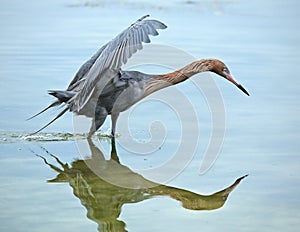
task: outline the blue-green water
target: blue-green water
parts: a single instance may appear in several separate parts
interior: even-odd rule
[[[1,200],[0,231],[84,231],[105,231],[105,222],[112,221],[116,231],[220,231],[298,231],[300,211],[299,171],[300,167],[299,144],[299,85],[298,72],[300,36],[298,18],[299,3],[295,1],[195,1],[171,1],[167,3],[140,1],[1,1],[0,20],[0,59],[1,101],[0,128],[1,132],[0,159]],[[83,154],[77,146],[76,138],[64,133],[73,133],[72,115],[68,114],[46,129],[39,139],[26,140],[22,137],[37,129],[55,115],[55,110],[31,121],[24,120],[48,104],[53,99],[47,95],[47,89],[61,89],[65,88],[81,64],[93,54],[95,50],[140,17],[149,13],[169,26],[153,42],[167,45],[183,50],[197,58],[216,57],[226,62],[234,75],[250,93],[251,97],[246,97],[233,86],[216,76],[211,75],[219,87],[222,94],[226,113],[226,132],[223,146],[215,163],[205,174],[200,175],[199,170],[210,132],[209,112],[203,96],[199,95],[190,80],[177,86],[194,104],[200,128],[200,140],[192,160],[182,172],[155,192],[148,189],[131,191],[115,188],[93,175],[81,161],[101,153],[108,161],[110,154],[110,139],[103,139],[97,145],[101,150]],[[131,183],[132,178],[138,177],[142,183],[150,181],[138,175],[139,171],[159,165],[169,159],[178,141],[190,138],[178,138],[180,128],[173,113],[159,104],[147,104],[136,109],[131,126],[137,139],[146,137],[149,121],[167,119],[167,134],[165,144],[157,151],[148,155],[136,155],[122,147],[120,141],[122,134],[117,139],[116,148],[120,163],[116,166],[109,161],[99,162],[110,172],[124,167],[129,174],[117,178],[126,183]],[[209,195],[227,188],[238,178],[249,174],[230,195],[223,206],[212,210],[218,200],[208,197],[210,204],[203,204],[203,210],[189,209],[183,205],[182,194],[188,199],[201,199],[202,195]],[[69,163],[69,170],[55,183],[46,183],[59,174],[45,164],[36,154],[44,157],[55,166],[60,166],[46,151],[56,156],[64,163]],[[106,133],[110,126],[108,119],[101,132]],[[87,141],[83,140],[88,152]],[[119,206],[111,207],[112,202]]]

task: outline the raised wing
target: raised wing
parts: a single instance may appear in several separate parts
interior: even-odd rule
[[[79,112],[84,106],[87,103],[95,88],[97,85],[97,91],[101,92],[101,88],[98,82],[102,82],[104,85],[110,80],[101,80],[101,75],[105,70],[110,69],[118,70],[121,66],[127,62],[127,61],[137,50],[142,49],[142,43],[150,43],[149,34],[154,36],[158,35],[157,29],[165,29],[166,25],[156,20],[143,20],[150,15],[146,15],[138,20],[129,27],[122,32],[116,37],[100,49],[90,60],[91,63],[93,63],[86,74],[84,83],[80,91],[73,100],[72,105],[72,111]],[[97,59],[93,62],[93,57]],[[88,66],[87,61],[84,65]]]
[[[109,44],[106,44],[100,48],[91,58],[82,65],[75,75],[73,79],[69,85],[67,89],[67,90],[71,91],[73,90],[79,85],[80,81],[84,80],[86,78],[84,78],[90,69],[102,52],[106,47]]]

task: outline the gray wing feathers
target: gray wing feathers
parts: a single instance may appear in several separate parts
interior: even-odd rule
[[[73,79],[69,85],[67,89],[68,90],[73,90],[74,88],[74,87],[78,86],[78,82],[81,81],[88,72],[97,59],[105,48],[106,48],[107,44],[103,46],[102,46],[91,58],[82,65],[75,75]]]
[[[142,20],[146,17],[143,17],[122,32],[116,37],[108,43],[101,48],[91,59],[84,64],[78,72],[77,81],[81,79],[85,76],[85,80],[81,90],[74,99],[73,106],[75,111],[79,111],[86,103],[93,90],[96,83],[101,78],[101,74],[104,70],[108,69],[112,69],[116,70],[120,69],[122,65],[126,63],[131,56],[138,50],[142,49],[142,43],[150,43],[149,34],[154,36],[158,35],[157,29],[165,29],[166,25],[156,20]]]

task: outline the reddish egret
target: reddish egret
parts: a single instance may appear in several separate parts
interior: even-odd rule
[[[65,112],[69,111],[92,118],[93,122],[88,135],[89,138],[99,129],[104,122],[107,116],[111,114],[112,128],[111,133],[113,137],[115,133],[117,119],[120,113],[126,110],[140,100],[152,93],[161,89],[181,82],[200,72],[211,71],[223,77],[235,85],[246,94],[249,95],[247,91],[234,79],[226,65],[222,61],[215,59],[203,59],[195,61],[180,69],[170,73],[159,75],[151,75],[136,71],[125,71],[120,68],[137,50],[142,49],[142,43],[150,43],[149,35],[155,36],[158,35],[157,29],[165,29],[166,25],[159,21],[145,19],[150,15],[146,15],[138,20],[122,32],[112,40],[103,46],[86,62],[81,67],[65,91],[49,91],[50,94],[57,98],[57,100],[40,112],[32,117],[32,118],[40,114],[50,108],[61,104],[65,104],[65,108],[50,122],[35,133],[39,132],[63,115]]]

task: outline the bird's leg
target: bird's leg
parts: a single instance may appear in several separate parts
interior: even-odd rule
[[[90,132],[88,134],[88,138],[92,138],[90,137],[101,127],[105,120],[108,114],[107,110],[105,108],[101,107],[100,107],[96,109],[95,117],[93,119],[92,124],[90,130]]]
[[[119,158],[117,154],[115,142],[115,137],[112,137],[111,140],[111,159],[115,161],[120,164]]]
[[[115,137],[116,125],[117,119],[119,115],[119,112],[113,112],[111,115],[112,126],[111,135],[113,137]]]
[[[95,119],[93,119],[91,127],[87,137],[89,140],[95,132],[96,131],[95,127],[96,129],[95,124]]]

